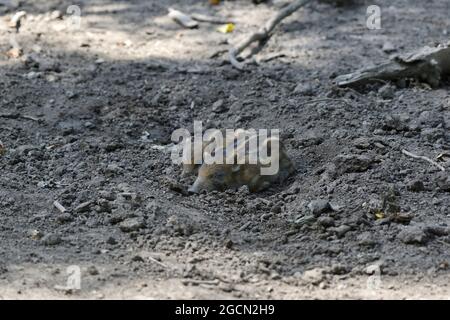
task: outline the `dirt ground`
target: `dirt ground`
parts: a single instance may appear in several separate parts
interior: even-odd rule
[[[80,0],[81,27],[75,30],[54,11],[65,13],[72,1],[0,1],[0,140],[4,147],[0,154],[0,299],[54,298],[61,299],[269,298],[273,299],[358,298],[369,299],[450,298],[449,278],[450,246],[450,156],[450,103],[448,79],[435,89],[416,81],[372,84],[356,90],[334,86],[335,76],[386,60],[391,55],[450,39],[449,0],[420,1],[416,0],[375,1],[381,8],[381,30],[369,30],[366,26],[366,2],[346,7],[314,2],[287,18],[243,73],[231,67],[224,52],[267,20],[285,1],[256,5],[247,0],[224,1],[218,6],[209,6],[206,0],[144,1]],[[210,128],[278,128],[298,172],[285,183],[259,193],[249,193],[243,190],[188,195],[186,191],[193,178],[180,178],[180,168],[170,162],[171,132],[178,128],[192,128],[194,118]],[[217,33],[217,25],[202,22],[197,29],[184,29],[166,16],[168,6],[190,13],[201,13],[229,17],[237,24],[234,33]],[[66,287],[69,266],[80,267],[81,290],[71,290]],[[28,12],[17,35],[8,26],[8,18],[20,9]],[[402,155],[402,149],[439,160],[445,172],[425,161]],[[7,56],[13,36],[23,52],[18,58]],[[56,200],[68,210],[63,213],[53,205]],[[223,100],[222,108],[211,108],[216,101]]]

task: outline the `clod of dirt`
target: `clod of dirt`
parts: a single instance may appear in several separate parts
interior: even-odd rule
[[[450,176],[445,172],[441,172],[437,174],[436,179],[436,183],[439,190],[446,192],[450,192]]]
[[[391,85],[387,84],[383,86],[378,90],[378,93],[382,99],[390,100],[394,98],[395,96],[395,88]]]
[[[63,213],[60,215],[58,215],[57,220],[60,224],[63,224],[74,221],[73,220],[73,218],[71,214],[69,213]]]
[[[359,172],[363,172],[368,170],[372,165],[376,161],[372,157],[364,155],[349,154],[347,155],[338,155],[334,160],[335,172],[338,176],[346,173]]]
[[[111,236],[107,238],[106,243],[112,245],[113,245],[117,244],[117,240],[113,237]]]
[[[397,238],[401,241],[406,244],[417,244],[421,245],[426,243],[428,239],[428,237],[422,228],[421,228],[417,226],[408,226],[398,233]]]
[[[424,183],[420,180],[413,180],[409,182],[407,186],[408,190],[415,192],[420,192],[425,190],[425,188]]]
[[[328,212],[332,210],[330,204],[327,200],[323,199],[317,199],[319,200],[314,200],[309,203],[308,206],[311,212],[314,216],[318,216],[322,214],[323,213]]]
[[[333,227],[335,224],[335,222],[333,218],[331,217],[319,217],[317,220],[318,225],[319,225],[325,228]]]
[[[48,233],[50,234],[45,235],[41,240],[44,245],[49,246],[54,246],[62,243],[62,239],[58,234],[52,233]]]
[[[424,228],[424,232],[427,234],[439,237],[444,236],[446,236],[450,234],[450,228],[437,225],[429,225],[431,226],[427,226]]]
[[[377,241],[375,240],[372,232],[363,232],[363,233],[357,236],[358,244],[363,247],[372,247],[376,245],[377,243]]]
[[[300,83],[294,88],[293,92],[294,94],[298,94],[306,96],[313,96],[315,92],[313,86],[309,83],[303,84],[305,83]]]
[[[316,268],[314,269],[308,270],[303,273],[301,277],[301,280],[307,283],[314,284],[312,285],[317,285],[319,284],[326,279],[325,269],[321,268]]]
[[[351,227],[347,225],[344,224],[334,228],[330,228],[329,230],[335,232],[337,237],[340,238],[344,237],[346,233],[350,231],[351,229]]]

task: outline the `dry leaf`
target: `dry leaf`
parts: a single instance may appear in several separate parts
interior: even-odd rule
[[[375,215],[376,219],[381,219],[385,218],[385,216],[384,212],[379,211],[375,213]]]
[[[235,30],[235,25],[233,23],[230,23],[226,24],[217,28],[217,32],[218,31],[222,33],[229,33],[233,32],[234,28]]]

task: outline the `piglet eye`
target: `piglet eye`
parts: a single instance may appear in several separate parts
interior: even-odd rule
[[[214,178],[217,179],[221,180],[224,179],[225,175],[225,173],[223,171],[219,171],[214,173]]]

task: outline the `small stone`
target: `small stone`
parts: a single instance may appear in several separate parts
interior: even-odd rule
[[[52,233],[46,235],[41,239],[42,243],[47,246],[52,246],[60,244],[62,241],[61,237],[59,235]]]
[[[224,104],[224,100],[223,99],[219,99],[214,103],[212,107],[212,111],[216,113],[221,113],[226,111],[227,109]]]
[[[32,71],[30,72],[25,75],[26,79],[31,80],[38,78],[41,76],[41,73]]]
[[[230,249],[232,248],[234,244],[232,240],[231,239],[227,239],[224,244],[225,248]]]
[[[43,233],[41,231],[37,230],[30,230],[29,233],[30,238],[34,240],[38,240],[42,238],[43,237]]]
[[[121,170],[121,168],[116,164],[109,164],[105,169],[105,171],[104,171],[106,175],[114,175],[118,174]]]
[[[136,256],[133,256],[131,260],[134,262],[144,262],[144,261],[143,257],[139,255],[134,255]]]
[[[111,236],[107,238],[106,243],[112,245],[113,245],[117,244],[117,240],[113,237]]]
[[[406,244],[424,244],[427,242],[428,238],[426,234],[422,228],[415,226],[410,226],[403,229],[403,230],[398,233],[397,238],[401,241]]]
[[[330,269],[331,274],[340,275],[346,274],[350,272],[349,268],[343,265],[339,264],[333,264]]]
[[[306,84],[302,83],[299,83],[294,89],[293,93],[295,94],[299,94],[307,96],[311,96],[315,94],[314,89],[311,84],[307,83]]]
[[[314,216],[318,216],[321,214],[326,212],[331,211],[331,207],[328,201],[323,199],[318,199],[320,200],[314,200],[312,201],[308,204],[308,208],[312,211],[311,212]]]
[[[99,197],[106,200],[110,201],[114,201],[116,198],[116,196],[114,192],[108,191],[100,191],[99,193]]]
[[[51,20],[55,20],[62,19],[63,15],[61,11],[57,10],[51,12],[50,17]]]
[[[389,41],[387,41],[383,44],[382,48],[382,52],[383,51],[386,53],[391,53],[395,51],[396,51],[396,49],[393,43]]]
[[[92,275],[93,276],[98,275],[99,273],[98,269],[93,265],[92,265],[88,267],[87,270],[88,274]]]
[[[129,218],[120,223],[119,228],[124,232],[131,232],[136,231],[144,227],[144,222],[139,218]]]

